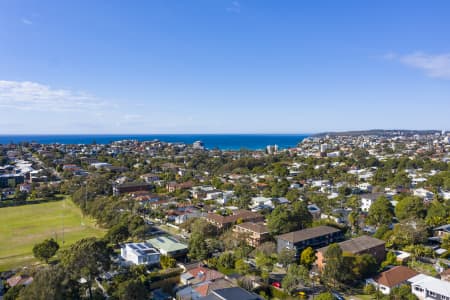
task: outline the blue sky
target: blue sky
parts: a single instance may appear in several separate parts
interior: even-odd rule
[[[434,129],[450,129],[450,1],[277,1],[246,0],[232,1],[219,0],[85,1],[39,1],[0,0],[0,134],[55,133],[309,133],[330,130],[348,130],[377,128]]]

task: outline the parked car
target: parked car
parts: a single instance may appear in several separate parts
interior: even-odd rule
[[[276,281],[272,283],[272,286],[277,288],[281,288],[281,283]]]

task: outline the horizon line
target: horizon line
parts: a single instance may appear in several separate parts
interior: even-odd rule
[[[137,136],[148,135],[311,135],[329,133],[340,133],[353,132],[378,131],[444,131],[441,129],[397,129],[387,129],[373,128],[371,129],[360,129],[338,130],[327,130],[311,132],[244,132],[240,133],[236,132],[217,132],[209,133],[193,132],[189,132],[181,133],[183,132],[161,133],[95,133],[0,133],[0,136],[50,136],[67,135],[67,136],[74,135],[89,135],[93,136],[108,135],[116,136],[125,135],[133,135]],[[446,132],[449,130],[444,130]]]
[[[300,133],[278,132],[274,133],[266,132],[268,133],[262,132],[256,132],[254,133],[11,133],[5,134],[1,133],[0,136],[47,136],[52,135],[50,136],[61,135],[114,135],[118,136],[123,135],[133,135],[137,136],[142,135],[309,135],[318,133],[319,132],[311,133]]]

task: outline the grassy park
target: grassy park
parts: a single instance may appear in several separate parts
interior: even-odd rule
[[[65,200],[36,204],[25,205],[13,207],[0,208],[0,272],[13,268],[23,266],[35,262],[32,252],[34,244],[48,238],[54,238],[59,243],[61,248],[64,248],[78,240],[85,237],[98,237],[103,235],[104,231],[95,226],[95,221],[87,217],[83,217],[79,208],[67,197]]]

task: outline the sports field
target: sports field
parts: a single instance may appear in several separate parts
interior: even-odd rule
[[[82,216],[80,209],[67,197],[65,200],[46,203],[0,208],[0,272],[13,268],[23,266],[31,263],[35,261],[32,251],[34,244],[42,241],[47,238],[53,238],[57,240],[61,248],[63,248],[80,239],[86,237],[99,237],[103,235],[105,231],[96,227],[94,220]]]

